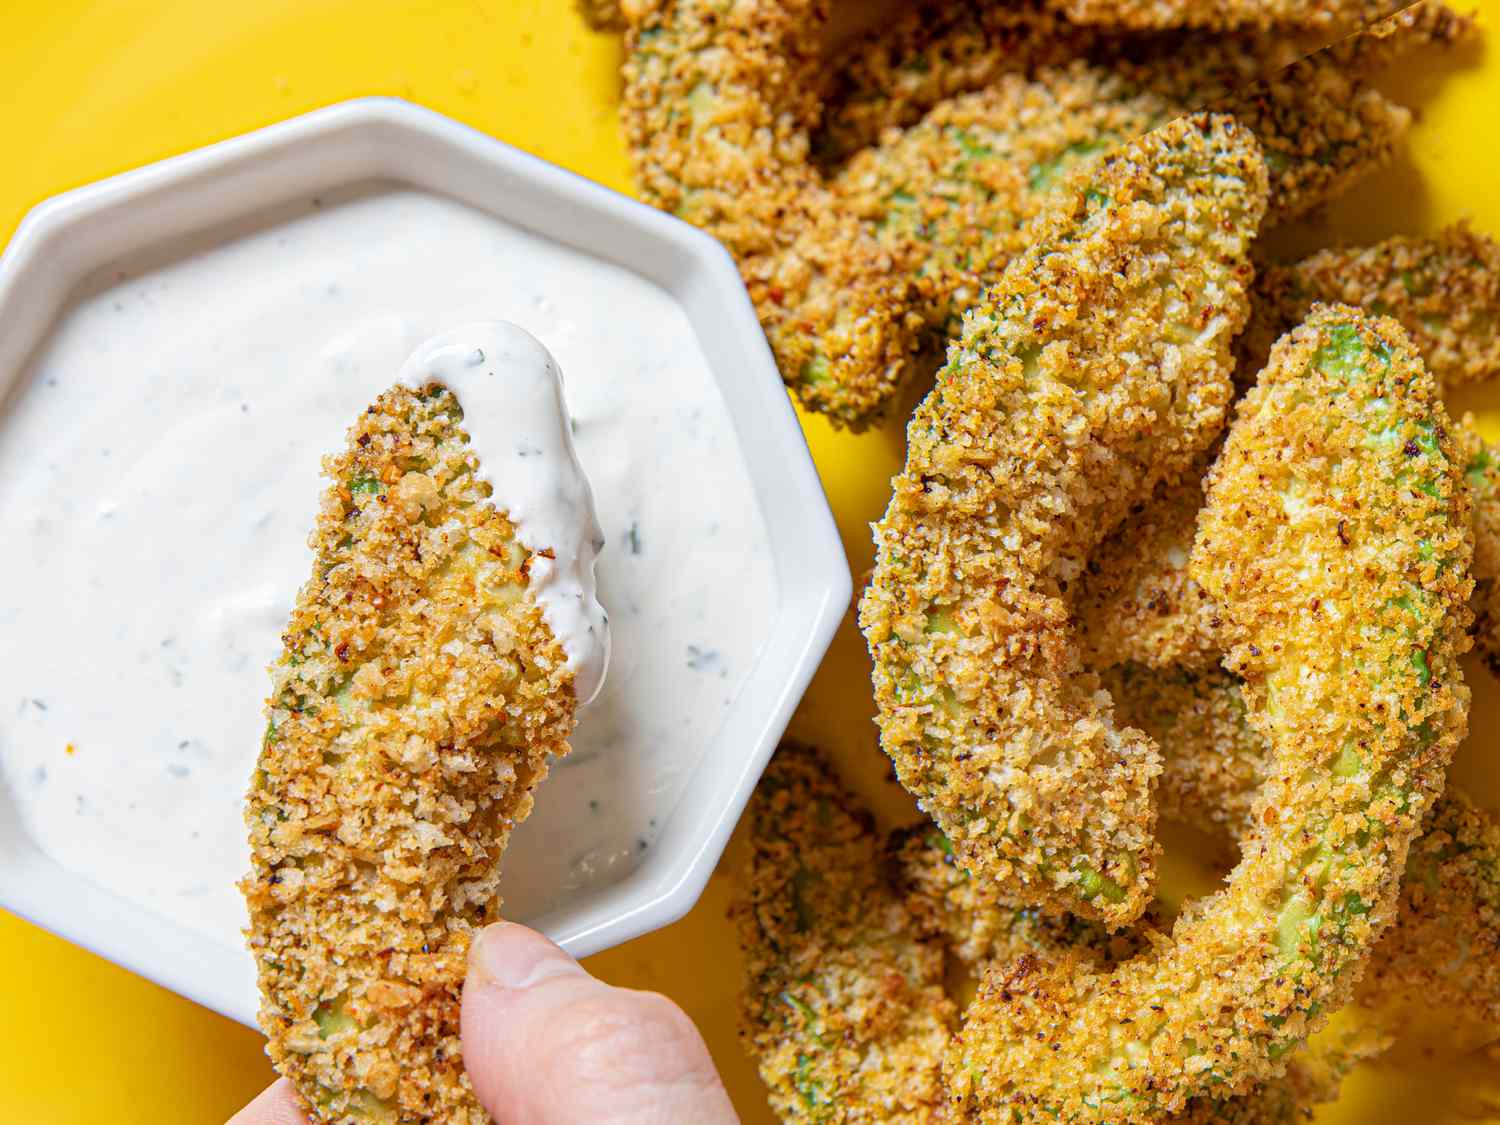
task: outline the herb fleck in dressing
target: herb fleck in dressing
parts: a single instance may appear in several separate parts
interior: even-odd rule
[[[461,322],[506,319],[538,338],[566,375],[573,442],[594,494],[606,545],[597,562],[598,599],[608,610],[614,651],[608,677],[507,855],[504,888],[511,917],[536,917],[568,899],[597,895],[631,871],[648,850],[759,653],[776,595],[766,536],[728,415],[686,318],[669,296],[637,276],[441,197],[402,189],[342,194],[160,263],[127,263],[95,282],[62,319],[0,418],[0,518],[9,530],[0,575],[12,596],[0,603],[0,673],[12,696],[0,706],[0,758],[7,815],[59,863],[239,950],[244,908],[233,884],[247,866],[240,806],[258,746],[269,663],[309,562],[306,542],[321,489],[319,461],[422,341]],[[503,499],[507,488],[483,443],[508,433],[497,399],[476,400],[455,375],[466,426]]]

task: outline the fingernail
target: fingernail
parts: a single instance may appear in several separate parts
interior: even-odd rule
[[[469,955],[469,973],[481,983],[492,983],[511,990],[530,988],[550,978],[584,972],[570,956],[544,936],[521,925],[502,921],[491,924],[479,933],[471,945]]]

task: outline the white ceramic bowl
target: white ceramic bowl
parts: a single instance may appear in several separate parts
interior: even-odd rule
[[[684,309],[730,412],[770,538],[777,588],[774,616],[759,657],[651,852],[623,881],[539,918],[528,919],[581,957],[677,920],[696,902],[754,786],[849,604],[852,582],[832,518],[805,443],[736,268],[720,244],[691,227],[429,111],[392,99],[361,98],[60,195],[28,214],[0,261],[0,405],[83,279],[107,263],[181,237],[201,233],[311,194],[369,181],[392,181],[449,197],[636,273],[666,290]],[[112,894],[54,862],[32,842],[0,793],[0,904],[74,942],[228,1016],[251,1024],[257,1002],[248,956]]]

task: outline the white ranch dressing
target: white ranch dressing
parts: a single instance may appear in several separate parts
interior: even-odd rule
[[[470,448],[478,460],[478,478],[492,486],[492,503],[507,513],[523,546],[549,555],[534,557],[528,569],[528,588],[568,657],[580,705],[593,702],[603,684],[609,660],[609,631],[605,613],[597,598],[594,566],[605,541],[595,510],[592,493],[574,447],[560,368],[542,344],[516,325],[494,321],[465,324],[424,342],[404,363],[395,382],[418,392],[435,383],[451,391],[464,411]]]
[[[311,571],[308,537],[322,490],[321,458],[342,448],[349,427],[423,341],[462,322],[507,320],[537,337],[565,372],[576,454],[592,485],[606,544],[597,561],[598,600],[610,610],[611,672],[508,850],[502,883],[506,915],[522,920],[607,892],[647,855],[766,640],[777,593],[765,530],[728,412],[684,312],[669,295],[636,275],[437,195],[385,187],[322,199],[99,277],[63,316],[0,412],[0,709],[0,816],[69,870],[240,951],[244,909],[234,883],[249,867],[241,805],[258,748],[268,677],[297,590]],[[518,493],[503,448],[511,403],[454,373],[466,428],[506,503],[539,520],[545,507]]]

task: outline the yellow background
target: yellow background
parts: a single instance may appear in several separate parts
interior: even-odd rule
[[[0,181],[0,237],[7,237],[28,206],[63,189],[347,97],[377,93],[406,96],[620,190],[629,190],[627,164],[616,123],[620,43],[586,32],[563,0],[156,0],[0,0],[0,150],[9,154]],[[121,1122],[173,1125],[221,1121],[271,1078],[256,1035],[0,912],[0,1121],[34,1125]],[[1456,72],[1418,59],[1387,85],[1424,103],[1407,157],[1358,190],[1333,223],[1295,233],[1291,242],[1427,231],[1466,215],[1481,229],[1500,234],[1500,68],[1475,57]],[[721,870],[696,910],[679,924],[591,960],[590,969],[614,983],[662,990],[684,1005],[702,1028],[747,1122],[769,1122],[759,1083],[733,1037],[738,958],[724,915],[729,887]],[[859,637],[848,620],[794,723],[793,733],[833,749],[850,781],[889,819],[910,816],[910,801],[887,779],[871,723],[867,664]],[[1345,1102],[1319,1120],[1376,1123],[1477,1119],[1477,1063],[1416,1056],[1351,1080]],[[835,434],[818,418],[805,425],[858,579],[871,563],[867,523],[879,514],[901,449],[900,425],[858,438]],[[1500,692],[1477,670],[1473,734],[1458,768],[1466,783],[1500,808],[1500,775],[1488,765]],[[1500,393],[1474,395],[1464,405],[1500,404]],[[1500,23],[1500,0],[1484,0],[1491,23]],[[1491,436],[1500,435],[1500,412],[1486,418]]]

